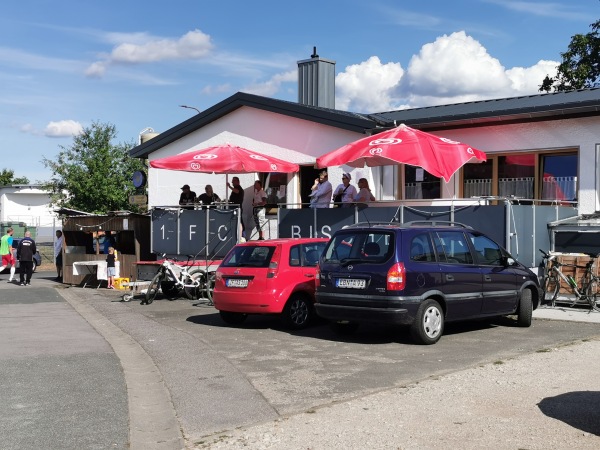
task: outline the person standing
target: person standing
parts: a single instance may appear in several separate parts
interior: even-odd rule
[[[370,190],[368,182],[366,178],[360,178],[358,181],[359,192],[355,197],[355,202],[360,203],[366,203],[371,202],[376,200]]]
[[[340,207],[350,207],[352,204],[357,193],[356,188],[350,184],[351,178],[350,173],[344,173],[342,177],[342,184],[338,185],[335,190],[333,196],[333,201]]]
[[[114,279],[116,275],[116,262],[117,258],[116,253],[114,247],[108,247],[108,253],[106,258],[107,266],[107,289],[114,289]]]
[[[63,239],[61,230],[56,230],[56,239],[54,243],[54,252],[55,264],[57,272],[57,276],[55,281],[62,281],[63,278],[62,271],[63,268],[62,259]]]
[[[196,200],[196,193],[190,190],[190,186],[186,184],[181,187],[182,192],[179,201],[179,205],[187,209],[194,209],[194,204]]]
[[[324,170],[319,173],[319,177],[315,181],[311,189],[312,193],[308,196],[311,198],[310,203],[310,208],[329,208],[332,197],[332,186],[328,179],[328,174],[326,170]]]
[[[19,243],[17,250],[17,256],[19,260],[20,268],[20,286],[31,285],[31,280],[33,268],[33,257],[37,251],[35,242],[31,237],[31,232],[26,230],[25,236]]]
[[[265,206],[267,202],[267,196],[266,192],[262,189],[262,181],[256,180],[254,184],[254,193],[252,205],[253,205],[253,216],[256,227],[258,231],[259,236],[258,240],[264,240],[263,231],[263,227],[266,222],[266,216]]]
[[[13,241],[13,227],[8,227],[6,233],[0,240],[0,251],[1,261],[0,272],[2,272],[5,268],[10,266],[10,273],[8,283],[12,283],[15,275],[15,260],[13,250],[14,250],[12,245]]]
[[[240,219],[242,230],[242,237],[246,238],[245,237],[245,227],[243,219],[243,211],[244,191],[240,184],[239,178],[237,176],[232,178],[232,183],[227,185],[231,192],[229,199],[229,203],[239,205],[239,209]]]

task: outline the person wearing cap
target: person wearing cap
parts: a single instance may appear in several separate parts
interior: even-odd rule
[[[186,184],[181,187],[182,192],[180,196],[179,203],[180,206],[186,209],[194,209],[194,203],[196,200],[196,193],[190,190],[190,186]]]
[[[351,173],[344,173],[342,176],[342,183],[338,185],[334,191],[333,198],[333,202],[339,207],[350,207],[352,204],[357,193],[356,188],[350,184],[351,178]]]

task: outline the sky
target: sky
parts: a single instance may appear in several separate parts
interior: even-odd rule
[[[3,1],[0,17],[0,170],[7,169],[36,183],[49,179],[52,174],[42,162],[44,158],[54,161],[62,148],[72,145],[74,135],[95,122],[115,125],[118,135],[115,142],[137,144],[140,132],[149,127],[161,133],[197,113],[179,105],[187,105],[202,111],[240,91],[283,100],[297,101],[297,61],[309,59],[315,46],[320,57],[336,62],[336,109],[365,113],[536,94],[545,76],[556,74],[556,68],[574,35],[591,32],[590,24],[600,19],[600,0],[424,0],[417,2],[394,0],[337,0],[289,2],[270,0],[241,1],[175,0],[168,2],[128,0],[95,2],[76,0]]]

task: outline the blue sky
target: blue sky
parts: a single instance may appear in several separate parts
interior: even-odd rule
[[[535,94],[546,73],[552,73],[574,34],[590,32],[590,24],[600,18],[599,0],[532,1],[498,0],[425,0],[420,2],[337,0],[290,2],[259,0],[252,2],[230,1],[175,0],[167,2],[129,0],[100,2],[32,0],[3,2],[0,17],[0,113],[2,168],[10,169],[33,182],[48,179],[51,173],[41,163],[42,158],[54,159],[62,146],[70,146],[73,134],[95,121],[114,124],[118,132],[117,142],[136,142],[140,131],[149,126],[161,133],[196,113],[178,106],[184,104],[203,110],[239,91],[292,101],[297,101],[297,60],[309,59],[314,45],[321,57],[336,61],[336,108],[360,112],[373,112],[476,100]]]

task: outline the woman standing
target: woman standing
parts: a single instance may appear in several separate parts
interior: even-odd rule
[[[355,202],[360,203],[366,203],[371,202],[376,200],[370,190],[368,182],[366,178],[360,178],[358,181],[359,192],[355,197]]]

